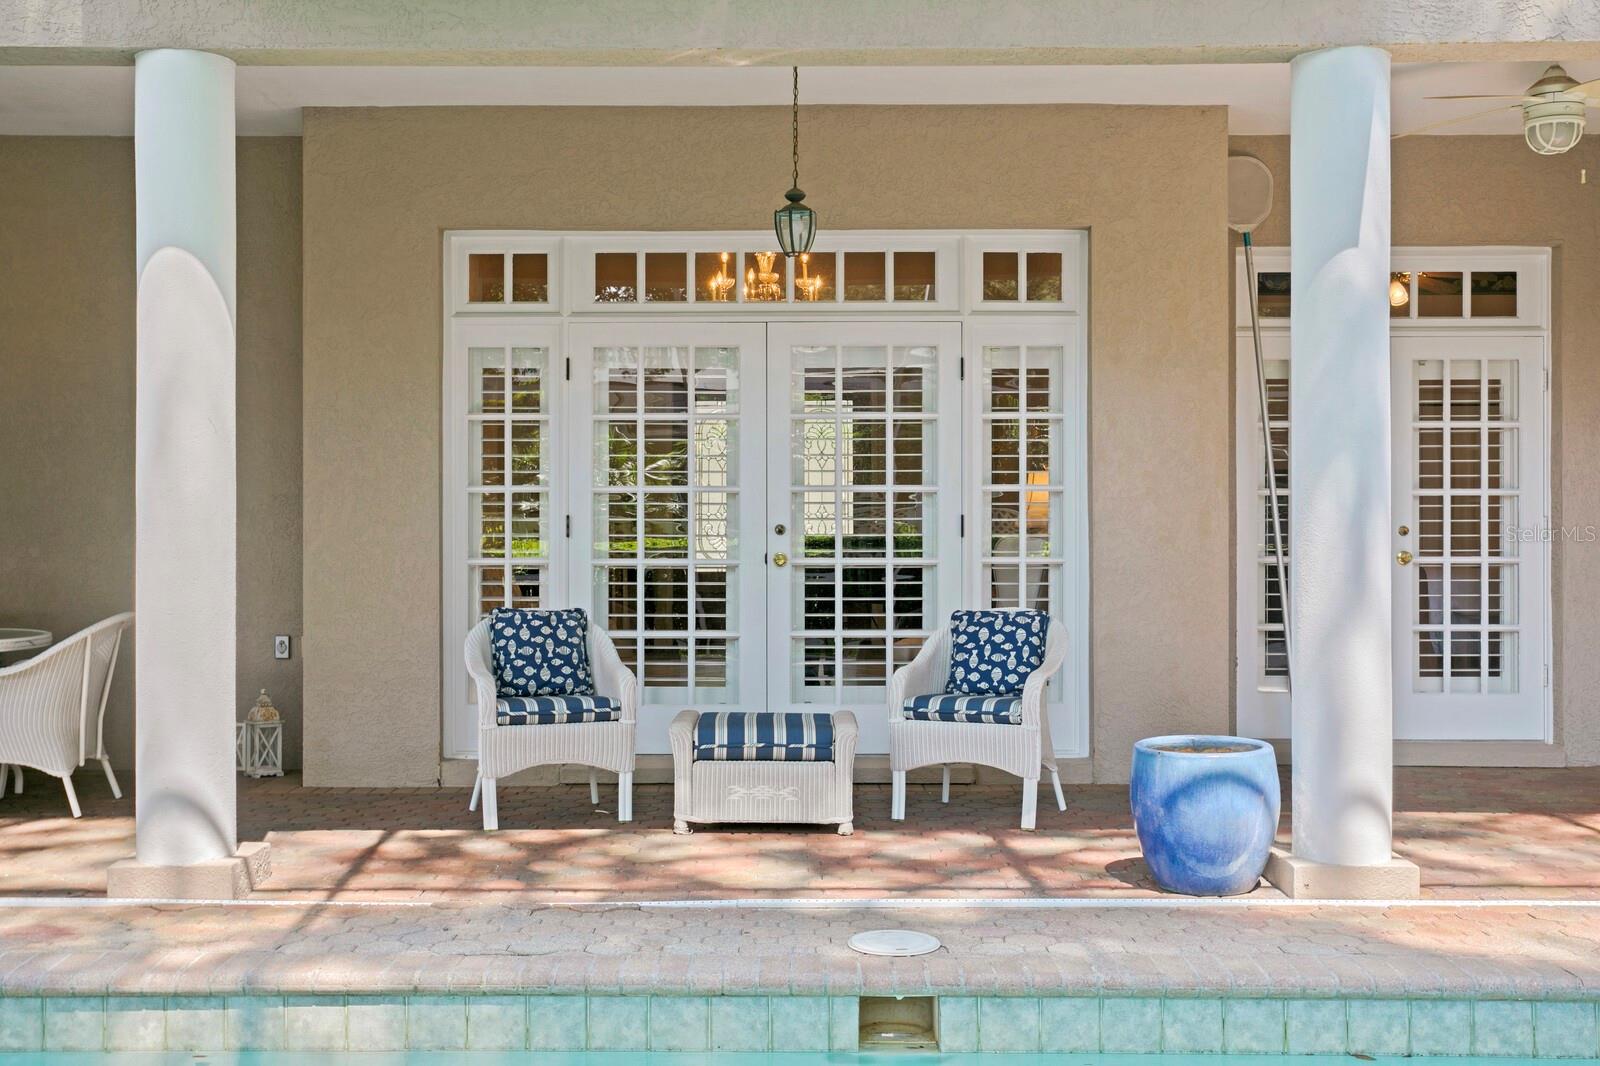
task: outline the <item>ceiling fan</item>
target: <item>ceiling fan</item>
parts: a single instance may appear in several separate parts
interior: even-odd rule
[[[1514,109],[1522,110],[1525,140],[1532,150],[1542,155],[1564,154],[1578,144],[1585,129],[1587,107],[1600,107],[1600,78],[1579,84],[1559,65],[1551,65],[1522,95],[1477,94],[1427,97],[1439,100],[1511,100],[1518,101],[1420,127],[1395,136],[1408,136]]]

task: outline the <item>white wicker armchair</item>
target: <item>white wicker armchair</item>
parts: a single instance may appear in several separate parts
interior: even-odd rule
[[[944,693],[950,663],[951,633],[949,622],[930,636],[916,657],[892,675],[888,692],[892,800],[891,819],[905,818],[906,776],[910,770],[937,764],[943,768],[942,802],[949,803],[951,763],[990,766],[1023,777],[1022,830],[1035,829],[1037,796],[1041,768],[1049,771],[1059,809],[1066,807],[1049,733],[1048,715],[1043,712],[1044,686],[1066,661],[1067,637],[1064,625],[1050,620],[1042,666],[1027,677],[1021,696],[1021,724],[980,722],[915,720],[905,715],[905,703],[914,697]]]
[[[481,796],[484,829],[498,830],[496,780],[534,766],[571,764],[589,767],[591,802],[598,802],[597,769],[618,773],[618,821],[632,821],[632,791],[639,684],[634,674],[624,665],[610,637],[591,621],[587,631],[587,647],[596,694],[617,700],[620,710],[618,720],[561,724],[497,725],[498,688],[495,680],[489,619],[482,620],[471,630],[465,642],[465,664],[476,689],[479,718],[479,767],[469,807],[476,810]]]
[[[73,818],[82,814],[70,775],[91,757],[99,761],[116,798],[122,796],[104,747],[104,720],[107,700],[123,634],[133,621],[132,613],[123,613],[101,621],[29,659],[0,670],[0,792],[3,796],[7,768],[14,774],[16,791],[22,791],[22,767],[33,768],[62,779]]]

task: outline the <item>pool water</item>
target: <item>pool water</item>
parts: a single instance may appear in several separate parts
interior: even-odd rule
[[[1335,1066],[1375,1063],[1379,1066],[1419,1066],[1419,1062],[1444,1066],[1549,1066],[1555,1059],[1459,1057],[1409,1058],[1340,1055],[1318,1056],[1208,1054],[1131,1055],[1079,1053],[1013,1054],[893,1052],[490,1052],[479,1051],[335,1052],[256,1052],[216,1053],[166,1052],[46,1052],[0,1053],[0,1066],[287,1066],[519,1066],[821,1066]],[[1599,1060],[1558,1060],[1573,1064],[1596,1064]]]

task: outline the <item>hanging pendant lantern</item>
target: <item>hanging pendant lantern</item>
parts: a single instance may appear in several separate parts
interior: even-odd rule
[[[818,225],[816,212],[804,204],[804,192],[798,187],[798,67],[793,67],[792,137],[792,186],[785,195],[788,203],[774,212],[774,225],[779,246],[785,256],[790,258],[811,251]]]

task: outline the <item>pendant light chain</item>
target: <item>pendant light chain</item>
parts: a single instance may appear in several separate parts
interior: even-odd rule
[[[804,203],[805,194],[799,187],[799,67],[792,66],[792,108],[791,112],[792,162],[792,185],[784,195],[787,203],[774,212],[774,228],[781,250],[786,257],[802,256],[810,251],[816,236],[817,224],[816,212]]]

